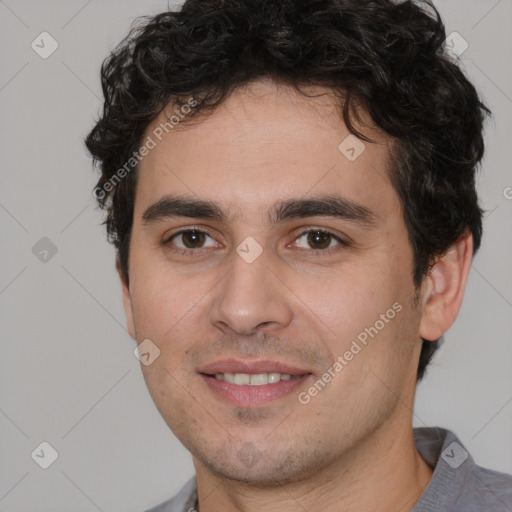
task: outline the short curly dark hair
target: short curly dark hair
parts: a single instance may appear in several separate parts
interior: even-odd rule
[[[197,104],[183,122],[214,110],[237,88],[263,77],[294,87],[304,95],[303,86],[326,86],[343,98],[340,114],[351,133],[369,142],[373,142],[353,126],[359,108],[368,113],[375,124],[395,139],[391,157],[390,180],[400,199],[414,257],[413,279],[417,290],[435,258],[441,255],[469,229],[473,237],[474,251],[480,246],[482,231],[482,215],[475,188],[475,172],[484,152],[483,121],[490,112],[445,47],[445,28],[437,9],[427,0],[422,2],[382,0],[187,0],[180,9],[138,19],[127,36],[102,64],[101,74],[104,102],[102,115],[86,139],[86,145],[101,173],[95,192],[100,207],[107,211],[106,225],[109,241],[115,245],[120,268],[127,282],[129,249],[137,171],[136,161],[131,157],[140,147],[146,128],[167,105],[184,105],[192,96]],[[419,381],[443,337],[435,341],[423,341],[417,376]],[[128,161],[134,171],[118,174]]]

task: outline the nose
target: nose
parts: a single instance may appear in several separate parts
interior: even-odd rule
[[[230,257],[230,271],[215,290],[210,312],[211,323],[224,332],[233,331],[240,335],[250,335],[263,328],[268,330],[283,328],[291,323],[293,316],[291,304],[292,293],[278,274],[278,269],[276,265],[272,266],[265,250],[255,261],[248,263],[235,251]]]

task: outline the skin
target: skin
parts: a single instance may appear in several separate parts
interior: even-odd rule
[[[235,92],[208,117],[172,129],[140,163],[129,259],[129,286],[122,278],[124,306],[130,335],[139,342],[148,338],[160,349],[160,356],[142,369],[151,396],[167,424],[192,454],[198,483],[200,511],[306,510],[311,511],[411,511],[433,474],[415,448],[412,431],[412,415],[421,338],[435,340],[452,325],[460,307],[472,254],[472,237],[466,233],[432,268],[419,291],[414,288],[412,254],[398,196],[388,181],[388,162],[393,141],[361,114],[365,133],[376,140],[352,163],[337,148],[349,133],[338,114],[339,106],[327,89],[315,88],[324,95],[314,99],[301,96],[292,88],[261,80]],[[259,407],[238,407],[218,397],[204,383],[197,369],[218,359],[275,360],[308,369],[312,375],[298,391],[307,391],[366,328],[372,326],[396,302],[403,308],[307,405],[300,403],[295,392]],[[277,202],[293,198],[310,198],[334,193],[364,206],[376,216],[371,228],[341,218],[314,216],[271,223],[267,214]],[[145,225],[142,220],[143,211],[167,194],[215,201],[228,217],[225,222],[201,218],[171,217]],[[330,238],[328,250],[312,247],[301,233],[310,228],[326,229],[350,243],[347,247]],[[168,238],[183,228],[207,232],[203,248],[193,248],[186,254],[177,253],[185,238]],[[248,235],[258,241],[263,253],[249,264],[235,250]],[[165,119],[164,113],[147,128],[146,137]]]

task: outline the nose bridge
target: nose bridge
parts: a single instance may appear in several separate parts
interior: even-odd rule
[[[275,327],[288,325],[292,318],[292,312],[286,287],[274,275],[275,270],[271,270],[272,259],[270,254],[260,250],[249,240],[240,244],[230,257],[230,270],[222,284],[217,290],[211,312],[211,321],[219,327],[224,328],[228,327],[240,334],[249,334],[261,324],[274,324]]]

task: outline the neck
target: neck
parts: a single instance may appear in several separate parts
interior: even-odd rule
[[[199,499],[199,512],[254,512],[262,510],[286,512],[303,509],[312,512],[354,512],[362,510],[378,510],[382,512],[411,511],[430,481],[433,471],[420,455],[415,446],[411,422],[399,421],[391,421],[377,429],[368,437],[362,440],[347,453],[342,454],[335,462],[303,480],[272,487],[250,485],[215,476],[194,457]]]

